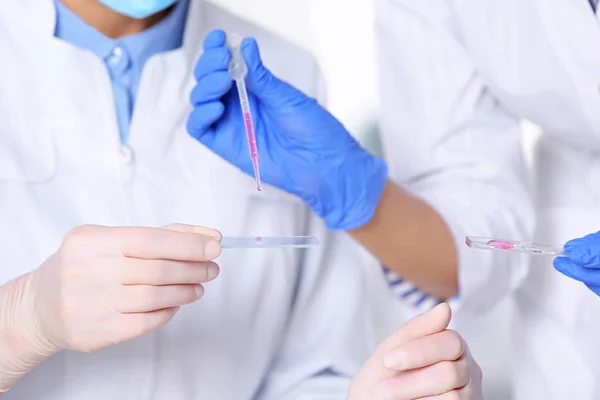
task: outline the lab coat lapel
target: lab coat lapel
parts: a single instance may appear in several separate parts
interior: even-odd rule
[[[595,71],[600,63],[600,26],[589,4],[585,1],[540,0],[535,0],[547,34],[564,64],[572,70],[585,71]]]
[[[587,100],[580,102],[587,116],[596,125],[600,125],[600,115],[598,111],[600,103],[589,101],[591,91],[597,94],[600,77],[598,73],[600,69],[600,26],[589,3],[583,0],[572,1],[552,0],[535,0],[547,35],[559,58],[571,77],[579,92],[581,98]]]
[[[107,130],[111,129],[116,120],[113,97],[108,75],[101,60],[92,54],[54,37],[56,18],[56,12],[53,0],[4,0],[2,11],[2,20],[7,22],[3,38],[16,46],[20,61],[27,60],[27,68],[23,68],[21,72],[29,75],[28,81],[32,94],[29,101],[31,109],[39,110],[36,115],[50,117],[64,128],[59,130],[55,139],[68,138],[75,133],[85,132],[86,138],[100,145],[116,145],[117,141],[99,129],[86,129],[91,125],[98,128],[97,121],[107,125]],[[93,119],[84,121],[84,114],[78,111],[94,109]],[[94,96],[81,96],[92,92]],[[13,30],[12,26],[20,28]],[[103,104],[98,108],[96,104]]]
[[[181,136],[187,136],[185,127],[188,115],[191,111],[189,96],[195,84],[193,72],[198,59],[201,54],[204,32],[206,25],[203,20],[205,4],[203,0],[190,0],[184,33],[182,47],[174,51],[161,54],[151,58],[145,66],[139,89],[130,131],[130,144],[137,150],[160,157],[163,152],[169,151],[171,146],[182,140],[187,141]],[[201,146],[195,141],[196,147]]]
[[[190,0],[186,24],[186,28],[184,32],[183,44],[183,48],[187,58],[189,65],[194,65],[202,52],[202,45],[204,37],[208,32],[208,23],[204,19],[205,11],[204,13],[205,1],[203,0]]]

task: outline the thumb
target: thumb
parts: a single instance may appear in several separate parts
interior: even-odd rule
[[[218,230],[210,228],[199,226],[190,225],[182,224],[171,224],[163,227],[163,229],[177,232],[198,234],[210,237],[220,242],[222,238],[222,234]]]
[[[427,336],[440,332],[446,329],[450,321],[451,315],[450,307],[446,304],[442,303],[426,313],[413,318],[397,331],[380,344],[370,358],[366,361],[361,370],[354,378],[351,385],[349,396],[349,400],[365,400],[373,398],[373,390],[380,383],[396,375],[396,372],[385,368],[383,360],[388,351],[404,343],[420,337]]]
[[[600,267],[600,242],[585,242],[582,240],[578,242],[574,241],[568,242],[565,246],[565,252],[568,257],[577,264],[584,267]]]
[[[269,106],[296,105],[304,102],[313,100],[297,89],[273,75],[270,70],[263,65],[258,45],[255,39],[249,38],[243,40],[241,49],[248,68],[248,72],[246,78],[246,84],[249,91],[259,98],[259,100]]]
[[[451,310],[447,303],[441,303],[428,312],[417,316],[410,320],[397,331],[386,339],[380,346],[379,350],[386,352],[391,349],[399,345],[418,338],[431,335],[445,330],[449,325],[451,318]]]

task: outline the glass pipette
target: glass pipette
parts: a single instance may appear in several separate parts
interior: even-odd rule
[[[307,248],[321,245],[320,242],[315,237],[309,236],[294,236],[272,237],[258,237],[226,237],[222,238],[221,243],[222,248],[226,249],[259,248]]]
[[[248,71],[247,66],[241,51],[241,45],[242,41],[241,37],[235,34],[227,34],[227,43],[232,55],[232,58],[228,70],[231,77],[235,80],[240,101],[249,150],[256,181],[257,189],[261,192],[261,181],[259,163],[259,158],[254,128],[247,91],[245,83],[245,78]]]
[[[477,249],[497,250],[523,253],[535,255],[561,256],[564,255],[564,246],[521,241],[515,241],[499,239],[469,236],[465,238],[467,246]]]

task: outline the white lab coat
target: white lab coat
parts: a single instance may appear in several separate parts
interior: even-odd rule
[[[569,239],[600,230],[600,24],[587,0],[379,0],[377,13],[382,89],[382,120],[383,142],[394,178],[439,209],[454,234],[459,250],[461,291],[457,313],[465,316],[485,312],[517,286],[518,320],[515,331],[517,361],[514,392],[516,400],[600,399],[600,299],[579,283],[566,278],[552,268],[552,258],[536,258],[529,274],[526,260],[500,253],[471,250],[464,245],[465,234],[520,239],[532,236],[541,241],[560,244]],[[527,172],[522,159],[519,122],[524,119],[532,120],[546,131],[537,152],[533,191],[538,222],[534,229]]]
[[[190,109],[188,97],[194,83],[192,72],[207,32],[219,28],[257,37],[266,62],[275,72],[311,95],[320,97],[322,84],[316,63],[309,54],[246,22],[199,0],[192,0],[182,49],[156,56],[145,66],[133,119],[129,147],[120,147],[111,83],[103,62],[91,53],[53,38],[54,12],[53,0],[3,0],[0,15],[0,224],[0,284],[34,269],[59,247],[64,233],[81,224],[162,226],[174,222],[218,227],[225,235],[314,235],[322,240],[323,246],[313,250],[226,250],[220,258],[221,276],[206,286],[206,294],[198,303],[184,307],[170,324],[154,333],[92,354],[63,352],[50,358],[19,382],[3,399],[70,400],[141,399],[216,400],[273,399],[345,399],[349,379],[369,353],[369,340],[363,270],[356,248],[345,235],[327,233],[325,227],[298,199],[267,186],[261,194],[253,187],[253,179],[216,157],[186,134],[185,125]]]

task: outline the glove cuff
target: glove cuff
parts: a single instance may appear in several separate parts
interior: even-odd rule
[[[59,351],[46,340],[40,332],[35,321],[32,305],[34,293],[32,289],[31,274],[27,274],[0,287],[0,391],[6,391],[22,377],[45,359]]]

